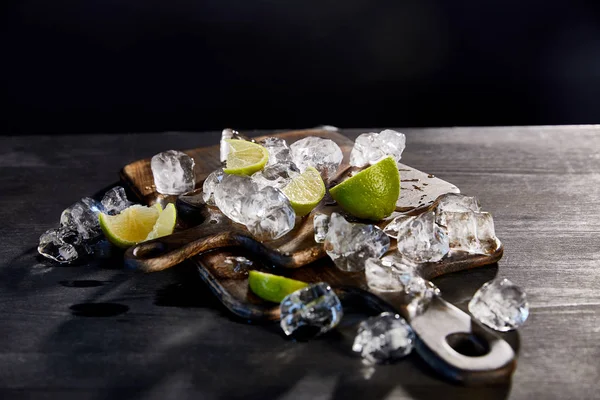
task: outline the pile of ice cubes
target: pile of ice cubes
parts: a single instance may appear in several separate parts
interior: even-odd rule
[[[308,137],[300,140],[289,146],[284,139],[271,137],[258,142],[269,151],[269,160],[265,168],[249,177],[225,174],[222,168],[212,172],[203,183],[202,196],[207,205],[217,207],[234,222],[245,225],[255,238],[262,241],[274,240],[283,236],[294,228],[296,219],[295,213],[287,197],[283,194],[282,189],[309,166],[315,167],[322,175],[325,181],[336,173],[342,161],[343,155],[338,145],[331,140],[318,137]],[[229,150],[225,139],[233,138],[243,140],[249,140],[233,130],[225,129],[222,134],[221,147],[221,161],[225,161]]]
[[[102,233],[97,215],[102,212],[113,216],[133,204],[126,197],[125,190],[121,187],[115,187],[106,192],[102,200],[98,201],[88,197],[83,198],[63,211],[60,218],[60,226],[47,231],[40,236],[38,250],[41,255],[60,263],[72,263],[86,256],[93,254],[95,249],[104,248],[103,244],[96,243],[102,237]]]

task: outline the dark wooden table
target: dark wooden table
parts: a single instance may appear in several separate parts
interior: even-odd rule
[[[465,388],[441,380],[414,354],[396,364],[378,367],[369,378],[359,359],[351,353],[349,338],[336,332],[311,342],[296,343],[284,338],[276,325],[252,325],[231,317],[211,296],[188,264],[150,276],[122,270],[119,257],[75,267],[56,267],[36,255],[38,235],[58,222],[61,211],[82,196],[98,194],[115,183],[121,166],[172,147],[183,149],[218,143],[219,132],[69,136],[0,136],[0,398],[55,398],[334,399],[482,399],[569,399],[600,398],[600,138],[600,126],[571,126],[566,127],[406,129],[407,147],[402,161],[457,185],[465,194],[478,195],[485,209],[494,213],[497,233],[505,245],[505,256],[499,265],[459,273],[436,280],[446,299],[464,309],[476,288],[499,273],[527,289],[532,315],[518,334],[505,336],[519,351],[519,364],[510,384],[491,387]],[[343,130],[350,138],[368,130]],[[105,304],[91,309],[87,303]]]

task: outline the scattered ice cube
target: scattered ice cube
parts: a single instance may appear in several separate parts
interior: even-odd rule
[[[278,189],[282,189],[289,184],[292,180],[294,178],[300,174],[298,167],[294,163],[287,161],[281,161],[280,163],[266,166],[264,169],[255,173],[251,176],[252,180],[257,184],[259,188],[270,186]]]
[[[491,254],[499,248],[500,243],[495,235],[494,224],[491,214],[484,212],[450,212],[446,211],[441,213],[438,219],[443,221],[447,230],[450,248],[453,250],[465,251],[474,254]]]
[[[478,212],[481,210],[479,200],[475,197],[468,196],[458,193],[448,193],[441,196],[437,199],[438,203],[436,208],[436,212],[450,211],[451,212],[464,212],[471,211]]]
[[[214,193],[217,185],[220,184],[223,179],[224,175],[223,169],[219,168],[208,175],[203,184],[203,192],[202,196],[205,203],[211,206],[215,206]]]
[[[258,143],[268,150],[269,154],[269,158],[267,166],[275,165],[282,162],[291,163],[292,161],[291,152],[285,140],[280,138],[272,137],[268,137]]]
[[[67,227],[71,230],[78,232],[83,239],[87,240],[95,238],[102,234],[98,219],[98,215],[102,210],[102,204],[94,199],[86,197],[78,201],[62,212],[60,220],[61,226]]]
[[[412,222],[416,218],[413,216],[404,215],[400,215],[395,217],[392,221],[385,226],[383,230],[386,234],[394,239],[398,237],[398,233],[404,230],[406,225]]]
[[[435,215],[433,211],[429,211],[422,214],[401,226],[403,228],[398,232],[397,241],[398,252],[409,259],[416,262],[436,262],[442,259],[449,251],[449,246],[448,237],[444,228],[436,224],[435,219]]]
[[[104,212],[110,215],[114,215],[119,213],[125,209],[133,204],[127,199],[125,191],[123,187],[118,186],[111,189],[105,193],[103,198],[101,201],[102,207],[103,205]]]
[[[406,139],[404,134],[391,130],[385,130],[379,133],[365,133],[358,136],[356,140],[350,156],[350,165],[357,167],[364,167],[370,164],[374,164],[386,156],[392,156],[399,163],[402,153],[405,148]]]
[[[151,167],[154,179],[156,189],[160,194],[175,195],[182,194],[193,190],[195,186],[194,160],[186,154],[182,152],[174,150],[170,150],[154,155],[151,160]]]
[[[241,213],[241,217],[246,226],[256,239],[263,241],[266,240],[273,240],[281,237],[293,229],[295,224],[296,215],[287,197],[278,189],[268,186],[256,192],[247,194],[242,200]]]
[[[529,314],[529,307],[525,292],[509,280],[505,278],[496,278],[495,280],[485,283],[474,295],[472,299],[469,303],[468,308],[472,315],[482,323],[495,330],[504,332],[518,328],[525,322]]]
[[[232,267],[234,272],[238,273],[241,272],[247,272],[249,268],[253,265],[253,262],[245,257],[239,256],[235,257],[232,256],[225,258],[224,263]]]
[[[369,364],[383,363],[395,360],[410,354],[413,348],[415,340],[415,335],[412,329],[406,321],[397,314],[385,312],[377,316],[373,317],[361,322],[352,347],[352,351],[360,353],[364,361]]]
[[[331,216],[328,230],[325,241],[325,250],[338,268],[344,271],[360,271],[364,269],[366,260],[370,258],[379,258],[390,248],[390,239],[381,229],[374,225],[370,225],[347,222],[341,214],[333,213]]]
[[[245,219],[241,212],[242,204],[242,200],[253,193],[258,191],[258,187],[249,177],[236,175],[224,174],[223,178],[220,184],[215,186],[214,197],[215,205],[228,217],[236,223],[244,224]]]
[[[315,214],[313,218],[314,234],[314,238],[316,243],[324,243],[328,230],[330,218],[328,215],[322,214]]]
[[[225,163],[227,159],[229,152],[229,146],[227,142],[224,141],[227,139],[248,140],[248,138],[242,135],[238,132],[232,129],[226,128],[222,132],[220,143],[220,159],[221,163]]]
[[[280,304],[280,310],[281,318],[280,325],[286,335],[290,335],[302,327],[312,327],[322,334],[334,328],[340,321],[343,315],[343,311],[341,303],[339,299],[328,284],[324,283],[316,283],[296,291],[285,297]]]
[[[342,151],[338,145],[330,139],[326,139],[310,136],[293,143],[290,147],[293,161],[303,173],[308,166],[312,166],[318,170],[326,182],[334,177],[343,159],[343,155]]]
[[[70,229],[69,227],[61,227],[59,228],[51,229],[42,234],[39,239],[38,252],[45,257],[61,263],[70,263],[75,261],[81,256],[87,254],[86,248],[83,244],[82,239],[78,232]]]

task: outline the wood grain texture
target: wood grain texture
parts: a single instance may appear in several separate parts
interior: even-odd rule
[[[0,397],[5,398],[79,398],[334,399],[360,398],[383,399],[533,399],[598,399],[600,346],[600,251],[597,246],[600,230],[600,126],[574,126],[566,127],[537,127],[406,129],[407,147],[402,162],[458,185],[464,193],[478,195],[484,208],[493,212],[497,232],[506,250],[501,264],[434,278],[447,300],[462,310],[479,286],[499,273],[527,289],[532,314],[518,335],[503,335],[519,353],[518,366],[510,384],[471,388],[456,386],[439,379],[419,358],[413,356],[393,365],[378,367],[368,380],[359,360],[351,355],[352,326],[343,326],[338,333],[305,344],[283,340],[276,327],[251,325],[232,318],[207,290],[190,264],[151,275],[132,274],[121,269],[119,258],[91,262],[78,267],[54,267],[35,256],[34,247],[40,233],[57,223],[61,210],[83,195],[93,195],[116,182],[115,172],[124,165],[164,150],[166,142],[182,149],[216,144],[220,132],[70,136],[0,137],[0,237],[4,246],[0,247],[0,364],[9,367],[0,369]],[[128,305],[129,311],[115,317],[93,318],[72,315],[71,305],[90,302]],[[77,288],[62,283],[83,280],[100,282],[101,286]],[[351,138],[370,129],[342,131]]]

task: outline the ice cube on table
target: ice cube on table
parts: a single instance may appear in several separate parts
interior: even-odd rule
[[[246,223],[242,212],[242,200],[246,197],[258,191],[258,186],[249,177],[236,175],[224,174],[221,183],[215,186],[214,197],[215,205],[229,218],[235,222],[242,224]]]
[[[262,241],[278,239],[293,229],[295,224],[296,215],[288,199],[280,190],[273,187],[267,186],[255,192],[247,194],[243,199],[240,211],[242,221],[255,238]]]
[[[292,144],[290,148],[293,162],[297,165],[301,172],[305,171],[307,167],[312,166],[319,171],[326,182],[334,177],[343,159],[343,154],[341,149],[336,143],[329,139],[325,139],[318,137],[311,136],[302,139]]]
[[[374,164],[387,156],[392,156],[399,163],[402,153],[405,148],[406,139],[404,134],[391,130],[385,130],[378,133],[372,132],[359,135],[355,141],[350,157],[350,166],[363,167]]]
[[[69,228],[71,230],[78,232],[82,239],[87,240],[94,239],[102,234],[98,219],[98,215],[103,209],[102,204],[94,199],[86,197],[78,201],[62,212],[60,219],[61,226]]]
[[[259,188],[263,188],[269,186],[279,189],[282,189],[289,184],[292,180],[294,178],[300,174],[298,167],[294,163],[287,161],[282,161],[280,163],[266,166],[264,169],[253,174],[251,178],[258,186]]]
[[[87,248],[78,232],[70,229],[69,227],[61,227],[59,228],[51,229],[42,234],[39,239],[38,252],[45,257],[60,263],[70,263],[75,261],[81,256],[88,254]]]
[[[353,351],[361,354],[364,361],[369,364],[383,363],[393,361],[408,355],[412,351],[415,340],[415,335],[409,324],[397,314],[385,312],[377,316],[372,317],[360,323],[359,328],[352,347]]]
[[[503,332],[513,330],[521,326],[527,320],[529,313],[529,307],[525,292],[519,287],[506,278],[497,278],[484,284],[474,295],[469,303],[468,308],[472,315],[482,323],[495,330]]]
[[[290,149],[285,140],[281,138],[271,137],[267,137],[258,143],[268,150],[269,156],[267,166],[275,165],[281,163],[292,163],[292,158]]]
[[[399,232],[405,230],[404,226],[412,222],[416,217],[414,216],[400,215],[396,217],[385,226],[382,230],[390,237],[396,239]]]
[[[468,196],[458,193],[448,193],[441,196],[437,199],[437,205],[435,210],[437,218],[437,223],[444,226],[446,225],[444,217],[444,212],[479,212],[481,209],[478,199],[475,197]]]
[[[182,152],[174,150],[170,150],[154,155],[151,160],[151,168],[157,192],[168,195],[176,195],[185,193],[194,189],[195,185],[194,160],[186,154]]]
[[[450,249],[460,251],[465,251],[471,254],[493,254],[500,246],[500,242],[495,235],[494,223],[491,214],[486,212],[452,212],[444,211],[438,216],[438,220],[443,221],[448,235]]]
[[[324,243],[328,230],[330,218],[328,215],[322,214],[315,214],[313,218],[314,238],[316,243]]]
[[[101,201],[103,208],[103,212],[104,212],[110,215],[114,215],[119,213],[133,204],[133,203],[128,200],[125,191],[123,187],[119,186],[112,188],[104,194],[104,196]]]
[[[340,270],[347,271],[360,271],[364,269],[366,260],[370,258],[379,258],[389,250],[390,244],[390,239],[381,229],[374,225],[370,225],[347,222],[342,215],[334,212],[331,216],[324,246],[327,253],[334,263]]]
[[[313,284],[294,292],[285,297],[280,304],[280,312],[281,316],[280,325],[287,336],[291,335],[300,328],[305,327],[310,327],[316,330],[320,334],[324,333],[334,328],[341,320],[343,315],[343,311],[341,303],[339,299],[328,284],[322,282]]]
[[[211,206],[215,206],[214,193],[218,184],[220,184],[223,179],[224,175],[223,169],[219,168],[208,175],[203,184],[203,190],[202,197],[205,203]]]
[[[449,246],[448,237],[444,228],[436,224],[434,211],[429,211],[421,214],[401,226],[402,229],[398,231],[397,238],[397,244],[398,252],[407,258],[415,262],[436,262],[442,259],[449,251]]]

